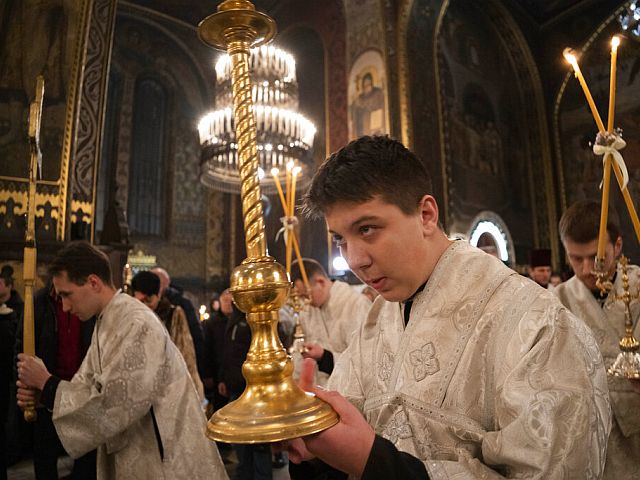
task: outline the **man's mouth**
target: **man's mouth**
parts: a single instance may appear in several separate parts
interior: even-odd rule
[[[379,290],[383,287],[386,280],[386,277],[379,277],[377,278],[369,279],[366,283],[374,289]]]

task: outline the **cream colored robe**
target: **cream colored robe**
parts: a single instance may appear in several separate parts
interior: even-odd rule
[[[366,321],[341,358],[329,382],[329,387],[338,390],[360,409],[378,434],[392,441],[399,450],[410,453],[423,461],[432,480],[517,478],[538,479],[595,479],[601,475],[610,423],[610,410],[605,373],[597,345],[585,324],[565,309],[552,294],[504,266],[500,261],[462,241],[453,243],[441,257],[424,290],[415,297],[409,323],[405,330],[400,303],[387,302],[379,297],[374,303]]]
[[[340,281],[334,281],[331,287],[329,297],[322,307],[315,307],[311,306],[305,311],[300,314],[300,321],[302,325],[306,341],[317,343],[327,350],[332,352],[334,359],[334,364],[338,362],[340,355],[347,347],[354,332],[358,330],[365,319],[372,304],[367,297],[348,284]],[[317,384],[325,385],[329,375],[324,372],[317,372]]]
[[[189,328],[187,319],[183,309],[179,306],[175,306],[171,321],[171,329],[169,333],[172,340],[182,355],[197,392],[200,401],[204,401],[204,387],[198,372],[194,344]]]
[[[118,292],[98,318],[90,347],[80,368],[70,382],[61,381],[57,389],[53,413],[53,421],[64,448],[72,457],[76,458],[97,447],[97,470],[99,479],[225,479],[227,475],[216,446],[205,437],[206,421],[195,389],[181,355],[162,324],[150,309],[130,296]],[[164,461],[161,460],[151,413],[151,407],[155,416],[164,452]]]
[[[607,452],[604,480],[623,480],[640,479],[640,395],[632,390],[628,381],[608,376],[609,389],[614,419]],[[606,300],[602,308],[587,287],[575,276],[558,286],[554,292],[558,295],[563,304],[590,327],[595,337],[607,367],[613,363],[620,351],[618,343],[624,332],[624,303],[615,301],[611,292]],[[636,292],[640,286],[639,276],[640,270],[637,266],[629,266],[631,292]],[[622,293],[622,273],[618,272],[614,286],[618,293]],[[631,305],[633,319],[637,319],[640,312],[640,303],[636,302]],[[640,339],[640,329],[636,322],[634,336]]]

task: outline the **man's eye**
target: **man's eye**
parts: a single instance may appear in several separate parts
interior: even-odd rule
[[[333,234],[335,235],[332,235],[333,242],[337,245],[335,246],[341,246],[344,244],[344,240],[342,236]]]
[[[372,234],[375,229],[375,227],[368,225],[364,225],[360,227],[359,226],[359,230],[362,235],[367,236]]]

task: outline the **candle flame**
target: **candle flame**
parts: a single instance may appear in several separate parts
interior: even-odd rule
[[[279,174],[279,169],[274,167],[274,168],[271,169],[271,172],[272,176],[277,177]]]
[[[295,166],[292,171],[292,173],[295,177],[296,176],[301,172],[301,167],[299,166]]]
[[[620,37],[614,35],[611,40],[612,51],[618,50],[617,49],[620,44]]]
[[[564,57],[567,62],[571,64],[575,69],[577,65],[577,60],[573,49],[567,47],[567,48],[564,49],[563,54]]]
[[[289,172],[290,171],[292,170],[294,166],[294,163],[291,159],[288,163],[287,161],[286,168]]]

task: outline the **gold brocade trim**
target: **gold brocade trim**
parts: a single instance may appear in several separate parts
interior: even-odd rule
[[[28,192],[13,191],[5,190],[0,190],[0,214],[6,214],[11,213],[17,216],[26,215],[27,211],[27,202]],[[48,203],[53,207],[51,211],[51,218],[55,219],[59,219],[59,204],[58,206],[59,197],[54,194],[45,194],[36,192],[35,202],[36,206],[36,217],[43,218],[45,214],[44,208],[39,208]],[[11,198],[14,201],[13,212],[7,212],[7,203]]]

